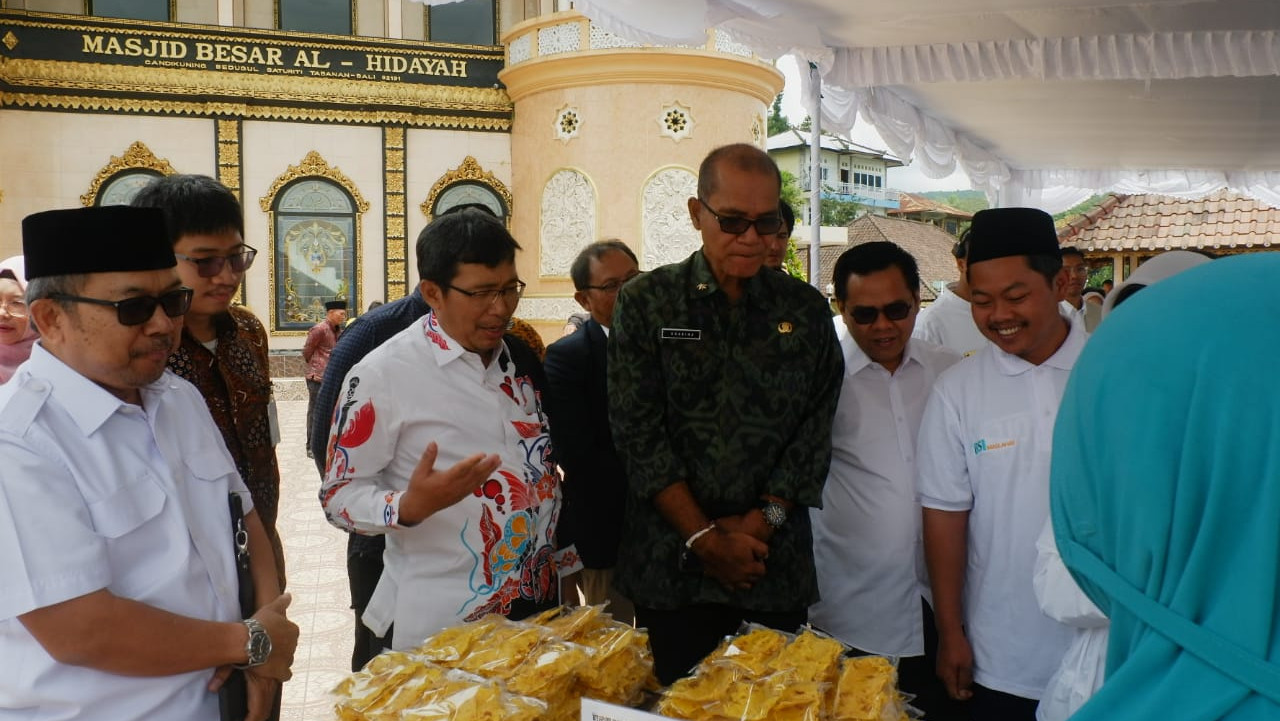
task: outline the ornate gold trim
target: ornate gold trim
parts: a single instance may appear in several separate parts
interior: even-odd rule
[[[385,245],[384,250],[384,300],[389,301],[407,296],[407,260],[408,256],[407,221],[404,185],[405,171],[405,129],[401,127],[386,127],[383,132]],[[393,189],[394,180],[399,180],[399,190]]]
[[[104,183],[112,177],[125,170],[142,169],[154,171],[164,175],[170,175],[176,172],[166,159],[157,158],[151,150],[141,141],[134,141],[121,156],[112,156],[106,165],[100,170],[92,181],[88,191],[79,197],[83,207],[90,207],[95,203]]]
[[[265,212],[272,212],[272,205],[277,194],[286,185],[296,180],[307,177],[321,177],[331,180],[346,189],[356,203],[358,213],[368,212],[369,204],[363,197],[354,183],[339,168],[329,165],[317,151],[312,150],[308,152],[301,162],[295,166],[289,166],[287,170],[274,180],[266,195],[260,198],[260,208]]]
[[[229,189],[238,201],[243,201],[241,190],[241,122],[237,119],[217,119],[215,123],[216,132],[215,137],[216,173],[217,180]],[[232,300],[233,305],[244,305],[247,292],[247,277],[243,277]]]
[[[463,182],[472,182],[485,185],[499,195],[506,207],[506,220],[509,226],[513,211],[513,196],[509,189],[490,172],[484,170],[473,156],[467,155],[459,166],[441,176],[432,187],[426,199],[419,207],[430,223],[434,218],[432,211],[440,194],[450,186]]]
[[[0,57],[0,79],[15,89],[40,89],[124,93],[132,96],[144,93],[169,94],[176,96],[209,95],[226,98],[245,97],[269,101],[314,103],[321,99],[327,104],[360,107],[371,105],[387,105],[424,111],[511,112],[512,104],[502,89],[398,83],[370,80],[285,76],[138,66],[130,66]]]
[[[181,39],[242,42],[257,39],[269,42],[287,42],[293,46],[320,49],[336,49],[368,52],[390,47],[425,55],[444,56],[451,58],[500,61],[504,58],[498,45],[489,52],[478,51],[491,46],[468,45],[451,43],[429,43],[424,47],[424,41],[365,36],[365,44],[353,44],[351,36],[243,27],[235,27],[231,34],[209,34],[207,25],[174,22],[158,24],[154,22],[40,12],[37,20],[29,10],[25,15],[5,18],[5,23],[15,27],[32,26],[80,32],[91,29],[110,33],[111,29],[95,27],[95,20],[109,20],[111,25],[126,25],[130,32],[141,36],[173,39],[175,34],[181,34]],[[60,18],[65,22],[53,22]]]
[[[429,114],[393,111],[370,111],[351,109],[304,108],[272,105],[254,105],[226,102],[187,102],[176,100],[147,100],[127,98],[36,94],[32,93],[0,93],[0,108],[11,107],[104,111],[109,112],[132,112],[155,115],[179,115],[203,117],[220,116],[236,116],[247,119],[290,121],[337,122],[370,125],[383,125],[392,123],[409,127],[507,132],[511,127],[510,117],[503,118]]]
[[[307,331],[282,331],[277,329],[276,266],[276,234],[274,202],[277,195],[284,187],[296,180],[313,177],[324,178],[337,184],[349,193],[356,205],[354,216],[353,260],[355,264],[355,288],[351,303],[358,308],[363,297],[362,253],[363,249],[362,230],[363,214],[368,211],[369,205],[353,182],[337,166],[330,166],[317,151],[311,150],[297,166],[291,166],[274,180],[266,195],[260,198],[260,207],[268,216],[268,232],[270,255],[268,278],[270,298],[269,319],[270,327],[267,331],[274,337],[304,336]]]

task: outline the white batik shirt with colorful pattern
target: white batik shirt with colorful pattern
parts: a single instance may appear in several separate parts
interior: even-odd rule
[[[431,312],[364,357],[345,377],[335,409],[320,500],[329,522],[345,530],[365,534],[386,534],[385,571],[362,619],[379,636],[395,622],[394,646],[409,649],[438,629],[491,613],[506,614],[515,600],[543,602],[557,594],[554,536],[562,493],[550,454],[550,437],[539,394],[528,375],[518,372],[504,343],[486,368],[477,354],[465,350],[444,332]],[[399,502],[428,443],[438,443],[437,470],[443,470],[476,453],[499,454],[502,465],[473,495],[409,528],[399,523]]]

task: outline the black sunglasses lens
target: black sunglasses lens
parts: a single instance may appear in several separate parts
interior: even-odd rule
[[[256,256],[257,250],[250,249],[238,254],[229,256],[228,259],[234,272],[241,273],[247,270],[252,264]]]
[[[735,235],[745,233],[747,229],[751,226],[751,221],[741,217],[728,216],[719,218],[719,224],[723,232]]]
[[[910,305],[904,302],[899,301],[888,305],[882,309],[887,318],[893,321],[899,321],[906,318],[910,311]]]
[[[760,235],[772,235],[777,233],[780,229],[782,225],[782,220],[778,217],[765,217],[754,220],[757,231]]]
[[[184,315],[189,309],[193,295],[193,290],[184,288],[178,290],[172,291],[161,296],[158,301],[165,313],[169,317],[178,317]]]
[[[121,301],[116,305],[118,320],[121,324],[127,326],[133,326],[143,324],[151,318],[160,301],[154,297],[148,296],[141,296]]]
[[[222,257],[209,257],[196,260],[197,272],[200,277],[214,277],[221,273],[226,259]]]
[[[863,325],[873,323],[879,315],[879,308],[868,306],[855,306],[852,311],[851,316],[856,323]]]

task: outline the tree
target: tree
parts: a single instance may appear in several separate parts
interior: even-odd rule
[[[790,125],[788,119],[782,113],[781,107],[782,97],[782,93],[779,93],[776,97],[767,120],[767,135],[770,137],[786,131],[790,129]]]
[[[856,201],[841,200],[833,194],[822,199],[821,210],[821,224],[827,226],[844,227],[865,212],[864,206]],[[832,191],[828,186],[827,191]]]
[[[812,126],[812,117],[806,114],[806,115],[799,125],[795,126],[795,129],[804,133],[808,133],[811,132]]]
[[[782,169],[781,174],[782,178],[780,194],[781,200],[787,202],[798,215],[804,200],[796,176],[788,171]],[[797,225],[803,222],[801,218],[797,217]]]

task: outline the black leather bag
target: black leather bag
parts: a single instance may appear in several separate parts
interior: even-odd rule
[[[236,566],[239,585],[239,601],[240,609],[243,619],[253,616],[255,597],[248,548],[248,534],[245,525],[241,496],[233,492],[228,495]],[[220,721],[243,721],[248,713],[248,694],[247,681],[243,670],[233,669],[231,675],[219,690]]]

